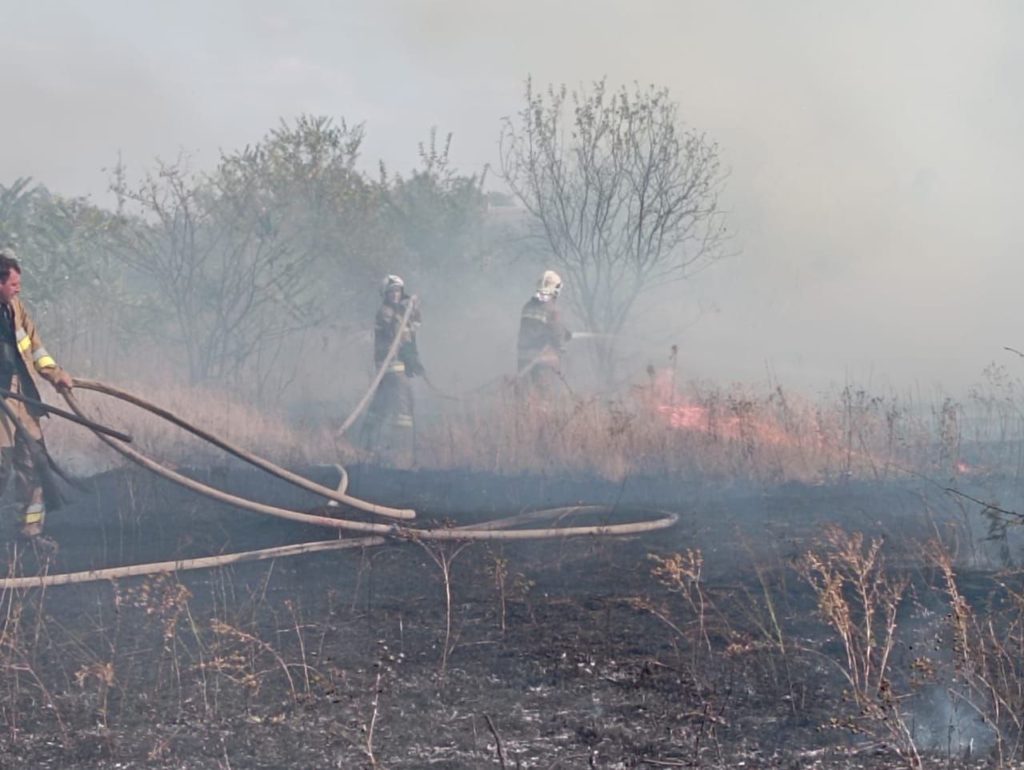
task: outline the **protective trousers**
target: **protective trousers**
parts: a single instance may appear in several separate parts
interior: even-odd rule
[[[414,452],[414,401],[412,384],[403,371],[389,371],[383,377],[369,407],[364,425],[364,442],[368,449],[388,458],[396,465],[405,466],[412,463]]]
[[[40,534],[45,518],[45,509],[42,486],[39,482],[32,451],[26,436],[12,424],[5,414],[0,414],[0,492],[13,471],[15,486],[15,502],[24,532],[28,534]],[[24,428],[29,438],[42,443],[43,437],[38,418],[29,413],[23,402],[6,398],[5,403]],[[14,377],[10,391],[20,392],[19,377]]]

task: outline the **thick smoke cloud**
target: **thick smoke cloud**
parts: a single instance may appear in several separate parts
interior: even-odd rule
[[[126,2],[54,3],[10,7],[0,28],[0,102],[6,115],[0,179],[29,175],[58,191],[106,200],[106,173],[120,151],[131,168],[189,151],[201,166],[214,164],[219,148],[236,148],[257,140],[281,118],[307,112],[330,114],[368,125],[364,157],[370,170],[380,158],[399,170],[410,167],[431,125],[454,133],[453,159],[467,173],[495,163],[499,120],[519,109],[524,78],[575,85],[606,76],[614,83],[655,83],[669,87],[690,123],[718,141],[730,171],[727,196],[737,255],[673,290],[675,301],[649,308],[653,357],[664,339],[679,341],[687,375],[724,380],[761,378],[768,368],[785,383],[812,388],[846,380],[957,391],[976,380],[989,360],[1020,365],[1002,346],[1024,347],[1016,313],[1024,240],[1014,192],[1024,167],[1019,141],[1024,123],[1020,91],[1024,54],[1016,41],[1024,10],[1010,2],[873,4],[610,2],[447,2],[180,3],[158,7]]]

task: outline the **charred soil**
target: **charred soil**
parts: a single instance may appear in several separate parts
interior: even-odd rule
[[[420,524],[459,525],[539,507],[585,502],[612,505],[604,521],[627,521],[655,508],[679,511],[682,521],[670,530],[634,537],[432,546],[406,542],[194,572],[3,593],[2,684],[0,691],[0,767],[319,767],[454,768],[889,767],[922,763],[946,767],[985,767],[1007,762],[969,696],[956,697],[947,618],[939,574],[921,557],[924,540],[934,536],[957,545],[965,594],[995,602],[1008,580],[991,566],[961,512],[941,490],[919,481],[729,488],[653,477],[614,484],[599,479],[390,470],[352,468],[352,494],[419,510]],[[334,537],[333,533],[233,510],[129,470],[90,478],[89,489],[47,523],[57,550],[9,543],[4,564],[6,574],[51,573],[198,556]],[[822,613],[820,596],[798,567],[830,524],[884,543],[889,573],[907,581],[881,693],[879,710],[865,713],[848,676],[849,650]],[[303,509],[322,503],[251,471],[221,467],[192,474],[247,497]],[[321,483],[336,484],[332,468],[306,470]],[[909,730],[901,744],[895,718]]]

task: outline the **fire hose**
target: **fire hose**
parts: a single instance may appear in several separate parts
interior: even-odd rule
[[[390,364],[397,354],[402,341],[402,337],[417,302],[417,295],[412,295],[409,299],[404,313],[401,319],[399,328],[369,387],[360,401],[336,432],[336,439],[341,438],[366,408],[387,371]]]
[[[381,545],[388,542],[386,537],[368,536],[353,539],[314,541],[229,554],[56,574],[0,579],[0,590],[55,586],[148,575],[220,567],[240,563],[280,558],[290,556]],[[442,530],[415,529],[416,533],[447,532],[453,535],[448,540],[510,539],[508,535],[517,535],[516,539],[536,539],[588,535],[613,535],[638,534],[671,526],[679,519],[676,513],[664,512],[660,518],[636,523],[593,526],[514,530],[506,528],[531,520],[556,518],[582,512],[609,510],[604,506],[576,506],[536,511],[477,524]]]
[[[358,521],[321,515],[270,505],[225,492],[187,477],[166,467],[136,450],[109,436],[99,436],[102,440],[128,459],[164,478],[210,498],[255,512],[293,521],[364,534],[410,540],[462,541],[467,540],[514,540],[565,535],[596,534],[633,534],[671,526],[679,518],[674,514],[667,514],[651,522],[566,528],[521,530],[500,530],[468,528],[422,528]],[[73,411],[81,415],[81,409],[71,394],[64,394]],[[386,508],[364,502],[367,512],[373,512],[372,508]],[[314,485],[335,497],[338,492]],[[83,388],[92,385],[91,381],[83,381]],[[118,390],[106,386],[112,394]],[[271,462],[262,460],[268,466],[273,466]],[[140,405],[146,403],[138,398]],[[80,382],[75,379],[76,388]]]
[[[438,396],[447,400],[459,401],[473,396],[501,382],[516,383],[523,381],[536,367],[546,365],[545,361],[549,355],[548,350],[543,350],[511,376],[503,375],[492,379],[462,394],[451,394],[439,388],[424,375],[423,379],[431,390]],[[603,339],[619,339],[620,335],[590,332],[571,332],[565,341]],[[558,378],[570,395],[575,395],[573,390],[559,369],[555,369]]]
[[[527,522],[557,518],[585,512],[610,511],[607,506],[580,506],[547,509],[463,527],[415,527],[359,521],[322,515],[266,504],[223,491],[182,475],[133,448],[124,441],[94,427],[70,392],[62,392],[66,402],[81,423],[90,427],[98,438],[127,459],[163,478],[209,498],[257,513],[302,523],[362,534],[359,539],[315,541],[230,554],[108,568],[78,572],[0,579],[0,590],[90,582],[124,577],[208,568],[243,562],[332,550],[383,544],[389,540],[452,542],[483,540],[529,540],[576,536],[615,536],[639,534],[671,527],[678,521],[678,513],[657,510],[657,518],[628,523],[517,529],[511,527]],[[325,487],[276,465],[180,418],[169,411],[110,385],[91,380],[75,378],[74,387],[100,393],[129,403],[174,424],[221,449],[281,479],[333,501],[376,515],[400,519],[414,519],[416,511],[389,507],[358,499],[347,494],[347,472],[339,466],[341,481],[337,490]],[[350,427],[369,401],[398,350],[399,340],[414,306],[410,303],[403,318],[401,327],[367,392],[338,432],[339,436]]]
[[[176,415],[137,396],[110,385],[96,381],[76,378],[74,387],[86,390],[92,390],[118,399],[143,409],[177,426],[236,457],[289,483],[324,497],[379,516],[402,519],[415,519],[415,511],[408,509],[399,509],[371,503],[348,495],[341,491],[325,487],[249,452],[205,430],[191,424]],[[102,440],[124,456],[158,473],[154,468],[138,458],[149,460],[114,437],[97,434]],[[76,401],[66,395],[69,405],[77,416],[84,417]],[[178,478],[168,480],[177,481],[186,477],[176,474]],[[155,461],[148,461],[156,465]]]

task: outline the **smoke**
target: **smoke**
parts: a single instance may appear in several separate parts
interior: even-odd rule
[[[912,719],[915,740],[919,748],[954,757],[967,759],[985,755],[996,745],[996,736],[992,728],[984,723],[965,696],[955,700],[951,693],[951,686],[934,686],[915,694],[908,710]]]
[[[785,383],[812,389],[849,379],[906,388],[965,389],[1005,345],[1024,346],[1016,330],[1016,288],[1024,277],[1015,190],[1024,162],[1018,147],[1024,118],[1019,92],[1024,55],[1012,36],[1024,20],[1024,9],[1007,1],[978,4],[915,2],[886,6],[735,3],[593,2],[483,4],[462,0],[431,3],[293,2],[286,13],[270,2],[218,4],[215,9],[192,0],[158,9],[122,2],[95,2],[86,13],[70,3],[8,9],[0,36],[1,96],[8,128],[0,156],[1,178],[30,175],[60,193],[105,195],[107,168],[121,151],[131,167],[186,150],[211,167],[220,148],[233,149],[255,141],[280,119],[304,112],[324,113],[368,124],[364,158],[369,169],[381,158],[397,171],[411,167],[430,126],[454,132],[453,162],[467,173],[495,162],[499,119],[520,109],[524,79],[578,85],[606,76],[614,83],[655,83],[669,87],[688,122],[718,142],[730,172],[726,199],[736,255],[674,290],[672,302],[651,307],[638,334],[655,340],[646,356],[661,356],[666,343],[679,342],[684,371],[691,376],[724,380],[760,378],[768,368]],[[490,318],[495,299],[478,306],[459,297],[435,296],[424,302]],[[496,309],[494,327],[479,328],[482,349],[501,331]]]

